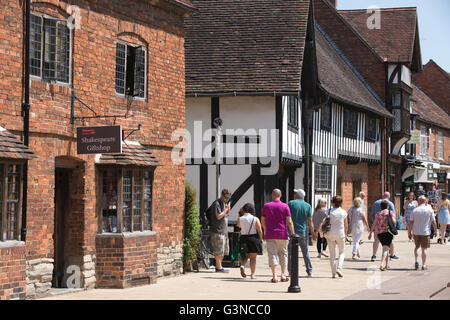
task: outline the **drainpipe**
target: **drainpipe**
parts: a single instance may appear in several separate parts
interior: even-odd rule
[[[30,104],[29,100],[30,90],[30,63],[29,48],[31,29],[30,0],[26,0],[25,9],[26,28],[25,29],[24,46],[25,50],[24,55],[24,67],[25,71],[24,80],[24,102],[22,106],[22,114],[24,118],[24,134],[24,145],[29,147],[29,118]],[[27,202],[28,182],[28,162],[26,162],[23,167],[23,185],[22,208],[22,216],[21,241],[26,241]]]

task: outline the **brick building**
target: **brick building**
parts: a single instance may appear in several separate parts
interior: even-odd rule
[[[67,1],[48,0],[31,2],[30,80],[30,147],[36,157],[28,161],[28,183],[26,215],[21,226],[21,193],[17,194],[18,204],[10,205],[3,221],[15,231],[3,235],[0,242],[0,299],[31,298],[45,295],[53,287],[65,287],[68,282],[77,284],[77,270],[81,271],[80,284],[82,288],[105,287],[121,288],[141,284],[154,283],[159,276],[176,275],[182,271],[184,185],[185,167],[171,162],[171,133],[185,124],[184,47],[183,18],[194,9],[188,0],[144,1]],[[23,118],[21,112],[24,88],[24,2],[8,0],[0,4],[0,60],[9,62],[0,65],[0,125],[21,140],[23,133]],[[107,155],[78,155],[76,147],[76,128],[80,126],[101,126],[114,124],[123,126],[123,154]],[[20,167],[13,167],[14,159],[6,159],[0,154],[1,162],[12,169],[5,175],[21,175]],[[71,106],[75,117],[102,116],[97,118],[71,119]],[[26,228],[26,238],[21,237],[21,228]]]

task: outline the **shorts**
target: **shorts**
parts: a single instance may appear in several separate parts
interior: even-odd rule
[[[390,246],[392,242],[393,238],[393,235],[388,232],[384,232],[386,233],[381,233],[377,235],[379,242],[384,246]]]
[[[210,238],[211,246],[213,253],[214,256],[225,256],[229,254],[229,244],[228,235],[226,234],[221,234],[213,232],[210,233]]]
[[[287,266],[288,254],[288,240],[276,239],[267,239],[266,242],[269,263],[269,267],[276,266],[279,264],[282,266]]]
[[[418,248],[420,247],[425,249],[430,248],[430,236],[420,235],[413,235],[414,240],[415,244],[415,247]]]

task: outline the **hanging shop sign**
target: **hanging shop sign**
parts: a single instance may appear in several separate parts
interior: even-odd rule
[[[100,126],[96,127],[77,127],[77,154],[90,154],[113,153],[122,153],[122,131],[121,126]]]
[[[428,164],[427,167],[427,177],[430,182],[431,179],[432,181],[434,177],[433,164]]]
[[[411,137],[409,141],[407,142],[410,144],[420,144],[420,130],[411,130]]]
[[[439,172],[438,174],[437,172],[437,177],[438,183],[443,184],[445,184],[447,180],[447,172]]]

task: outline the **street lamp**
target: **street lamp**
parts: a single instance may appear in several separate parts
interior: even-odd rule
[[[215,152],[216,174],[216,198],[220,198],[220,156],[221,140],[222,130],[221,125],[222,127],[223,122],[221,118],[218,117],[213,120],[213,125],[216,129],[215,141],[216,141],[215,148]]]

